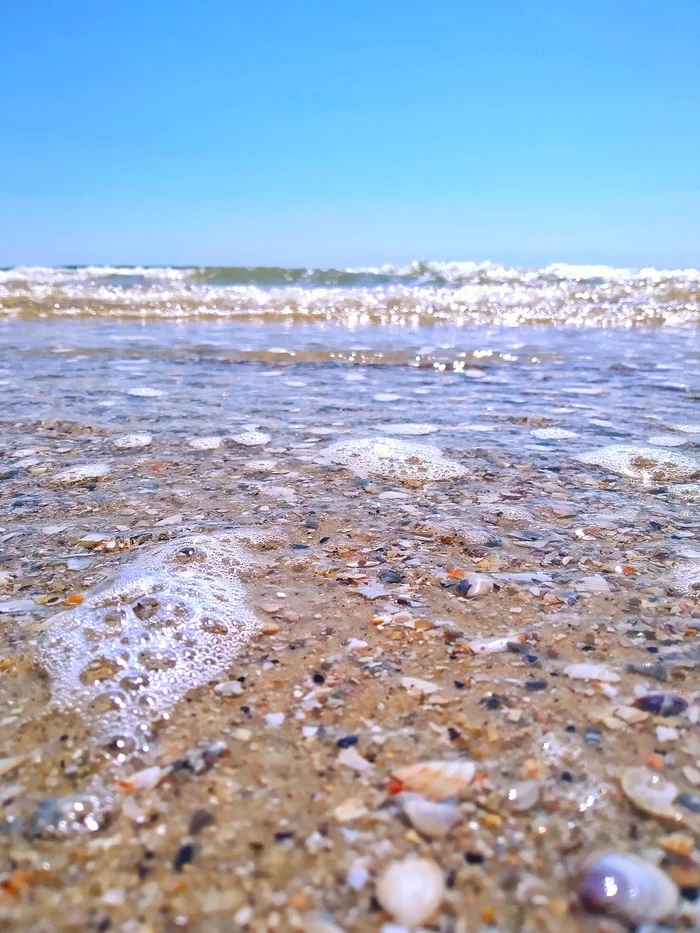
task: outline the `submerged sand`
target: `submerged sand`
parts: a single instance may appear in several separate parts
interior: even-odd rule
[[[390,865],[414,856],[432,863],[411,889],[437,887],[435,908],[414,927],[446,933],[481,931],[623,931],[639,921],[594,913],[579,897],[581,867],[599,849],[640,855],[667,876],[677,899],[668,915],[643,929],[697,929],[700,857],[695,848],[700,810],[700,606],[698,602],[700,437],[691,379],[699,364],[686,339],[626,336],[626,359],[602,337],[597,357],[550,346],[549,338],[518,358],[506,335],[496,357],[469,356],[479,375],[430,367],[281,362],[230,363],[221,349],[163,352],[159,330],[142,346],[118,340],[107,356],[62,348],[60,367],[51,343],[24,353],[20,339],[3,360],[8,404],[2,422],[4,516],[1,567],[0,928],[26,931],[395,931],[404,927],[381,878]],[[437,761],[417,782],[406,767]],[[468,780],[438,783],[459,764]],[[649,443],[656,434],[684,441],[680,447]]]

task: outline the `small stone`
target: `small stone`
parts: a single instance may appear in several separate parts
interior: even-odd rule
[[[284,723],[285,719],[285,714],[281,712],[271,713],[266,715],[265,719],[267,727],[272,728],[278,728]]]

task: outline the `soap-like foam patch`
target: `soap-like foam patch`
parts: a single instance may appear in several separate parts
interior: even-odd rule
[[[674,448],[685,445],[687,442],[685,438],[680,438],[674,435],[666,434],[656,434],[658,435],[653,435],[648,438],[648,443],[654,446]]]
[[[223,444],[223,438],[216,436],[207,436],[203,437],[191,438],[188,442],[189,447],[196,450],[212,450],[220,448]]]
[[[417,443],[390,438],[383,439],[366,438],[335,443],[319,453],[319,462],[345,466],[362,479],[372,475],[401,480],[445,480],[466,475],[466,470],[462,465],[445,457],[439,448]]]
[[[700,423],[683,423],[671,425],[672,429],[683,433],[696,434],[700,434]]]
[[[165,395],[165,391],[149,387],[134,387],[127,390],[127,394],[134,397],[151,398],[157,398]]]
[[[609,472],[641,481],[646,484],[654,482],[682,482],[700,475],[700,462],[670,450],[654,447],[640,447],[629,445],[612,445],[583,453],[578,458],[581,462],[600,467]]]
[[[113,440],[113,445],[119,449],[134,449],[143,448],[150,445],[153,439],[151,434],[144,433],[133,433],[118,437]]]
[[[137,741],[155,720],[164,716],[188,691],[221,675],[258,627],[258,620],[247,607],[241,573],[254,565],[254,559],[241,545],[238,535],[228,532],[209,535],[193,535],[174,540],[146,552],[91,592],[80,606],[53,617],[39,647],[40,660],[50,676],[53,704],[92,723],[99,739],[121,735]]]
[[[59,484],[69,485],[87,482],[105,477],[111,472],[111,468],[109,464],[101,462],[77,464],[62,470],[53,475],[52,481]]]
[[[557,440],[573,438],[578,436],[576,432],[557,427],[550,427],[548,428],[543,428],[535,429],[531,432],[533,436],[542,439]]]
[[[409,422],[407,423],[399,423],[378,425],[377,428],[385,433],[395,435],[415,436],[426,435],[438,432],[440,429],[437,425],[426,423],[417,423]]]
[[[271,439],[270,435],[258,430],[251,430],[232,436],[230,439],[237,444],[250,447],[257,446],[263,446],[269,443]]]
[[[700,560],[693,560],[681,563],[676,568],[672,576],[672,589],[676,592],[685,595],[696,596],[700,596]]]

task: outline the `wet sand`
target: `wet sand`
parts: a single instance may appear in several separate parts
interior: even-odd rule
[[[421,330],[301,328],[283,334],[263,327],[187,326],[19,321],[4,326],[2,454],[0,806],[0,928],[16,931],[399,931],[410,921],[391,908],[392,864],[416,856],[438,866],[439,880],[420,862],[403,902],[434,896],[434,910],[409,928],[448,932],[697,930],[700,886],[700,682],[699,526],[700,434],[697,348],[689,331]],[[654,921],[669,892],[648,876],[652,897],[644,921],[613,897],[614,917],[597,912],[580,878],[588,859],[599,850],[640,855],[671,881],[671,907]]]

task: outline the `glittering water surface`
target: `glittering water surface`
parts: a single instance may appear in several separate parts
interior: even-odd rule
[[[249,317],[330,320],[351,323],[425,323],[443,321],[515,325],[525,323],[555,323],[565,325],[629,326],[636,323],[667,324],[697,323],[700,316],[700,272],[696,270],[617,269],[608,267],[555,264],[539,270],[511,268],[488,262],[417,262],[402,266],[354,269],[111,267],[19,268],[0,270],[0,314],[31,316],[159,317],[172,319]]]
[[[127,891],[152,929],[167,929],[179,854],[198,859],[202,878],[220,879],[225,898],[197,883],[185,888],[174,908],[198,930],[222,933],[243,900],[257,906],[249,929],[265,929],[269,893],[309,890],[308,910],[330,911],[348,933],[383,930],[370,881],[360,889],[341,882],[359,861],[373,872],[414,844],[383,790],[398,764],[475,758],[496,793],[465,802],[468,825],[430,844],[435,860],[456,878],[449,911],[476,930],[493,914],[504,932],[522,933],[524,915],[540,909],[506,878],[540,879],[532,897],[573,908],[539,929],[595,933],[596,917],[583,918],[572,894],[585,857],[601,849],[658,848],[660,827],[629,804],[612,776],[661,759],[689,822],[697,811],[700,533],[700,356],[697,273],[555,268],[532,274],[483,266],[428,266],[338,273],[294,270],[14,270],[0,274],[0,486],[4,507],[0,530],[0,766],[12,779],[4,791],[0,855],[14,871],[1,882],[12,894],[45,864],[72,884],[32,888],[31,897],[0,900],[0,928],[44,931],[44,917],[67,913],[60,929],[89,929]],[[677,692],[680,715],[660,724],[633,704],[660,689]],[[372,816],[359,832],[340,834],[338,808],[360,802]],[[218,822],[195,846],[183,832],[194,815],[213,810]],[[280,857],[243,876],[238,866],[256,865],[263,838]],[[136,848],[158,853],[133,887]],[[275,929],[308,929],[291,908]],[[142,796],[125,794],[134,778],[148,781]]]

